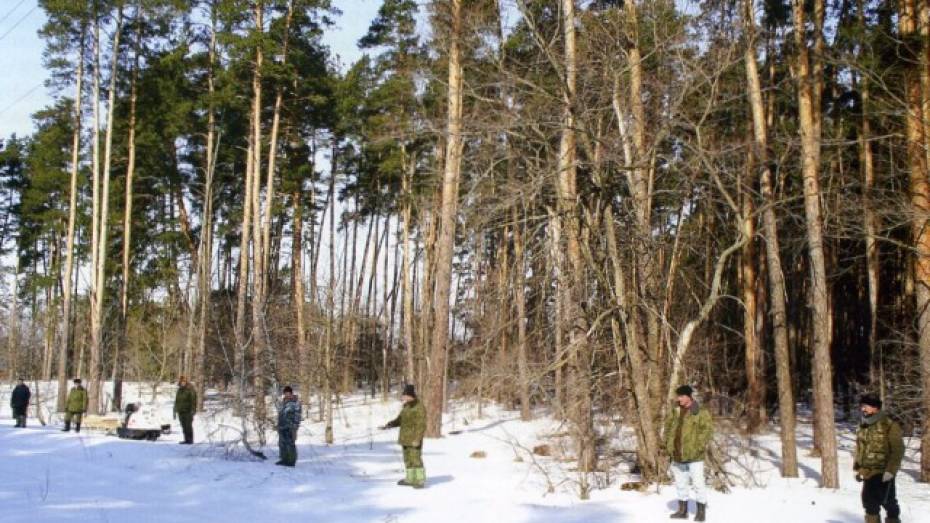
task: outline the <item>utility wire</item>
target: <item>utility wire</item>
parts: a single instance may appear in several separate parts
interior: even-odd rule
[[[1,36],[0,35],[0,40],[3,40],[7,36],[14,30],[30,15],[38,8],[38,4],[31,9],[22,17],[8,30]]]
[[[19,0],[21,1],[17,4],[11,9],[1,18],[0,19],[0,23],[2,23],[20,7],[25,1],[26,0]]]
[[[32,88],[27,92],[19,98],[5,107],[0,111],[0,116],[6,112],[28,97],[35,91],[44,84],[44,80]]]

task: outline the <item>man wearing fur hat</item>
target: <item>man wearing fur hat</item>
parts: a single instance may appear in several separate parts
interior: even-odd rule
[[[422,444],[426,426],[426,414],[424,406],[417,398],[414,386],[409,384],[405,386],[401,397],[403,404],[400,414],[394,420],[379,428],[383,430],[400,427],[398,442],[402,447],[406,474],[405,479],[399,481],[397,485],[410,486],[418,489],[425,487],[425,471],[422,460]]]
[[[886,523],[899,523],[900,508],[896,499],[895,484],[895,477],[900,467],[905,450],[901,426],[882,411],[882,401],[876,394],[864,394],[860,400],[861,422],[856,435],[856,446],[854,466],[857,481],[862,481],[861,499],[866,514],[865,523],[881,523],[880,511],[883,506],[887,514]]]
[[[193,444],[193,419],[197,404],[197,396],[196,392],[185,376],[180,376],[174,407],[174,416],[179,420],[182,427],[184,439],[179,443],[189,445]]]
[[[704,473],[704,464],[706,448],[713,436],[713,422],[709,411],[693,399],[693,388],[687,384],[676,388],[676,406],[667,417],[664,428],[664,445],[672,460],[671,467],[677,491],[678,510],[669,516],[673,519],[687,519],[689,491],[693,488],[697,509],[694,521],[705,521],[707,500]]]

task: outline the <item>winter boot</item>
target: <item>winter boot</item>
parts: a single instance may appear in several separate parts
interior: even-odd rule
[[[687,519],[688,513],[688,502],[679,500],[678,503],[678,510],[668,516],[672,519]]]
[[[397,482],[397,485],[404,486],[412,486],[414,483],[414,470],[410,468],[406,469],[406,474],[405,478]]]
[[[27,424],[27,417],[25,416],[21,416],[20,425],[21,428],[26,428]]]
[[[706,510],[706,503],[697,503],[697,512],[694,521],[699,522],[704,522],[706,516],[705,512]]]
[[[70,421],[65,421],[65,424],[63,429],[61,430],[64,432],[69,432],[71,427],[71,425]]]
[[[414,468],[413,471],[413,479],[412,486],[416,489],[421,489],[425,487],[425,483],[426,479],[425,474],[425,468]]]
[[[886,523],[901,523],[901,521],[900,519],[896,517],[894,518],[890,517],[886,517],[885,522]]]
[[[75,426],[75,432],[78,433],[80,432],[81,427],[81,423],[76,423]]]
[[[865,523],[881,523],[881,519],[880,515],[872,515],[866,514],[865,517]]]

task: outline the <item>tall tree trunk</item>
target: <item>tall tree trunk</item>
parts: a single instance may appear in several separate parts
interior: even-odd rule
[[[520,402],[522,420],[527,421],[532,420],[532,414],[530,400],[530,385],[528,363],[527,331],[526,327],[527,321],[525,288],[526,282],[526,268],[524,235],[525,221],[515,205],[512,210],[514,233],[515,283],[515,297],[517,329],[517,345],[518,391]]]
[[[62,413],[65,409],[67,394],[67,379],[69,355],[72,349],[71,321],[72,303],[72,284],[74,269],[75,230],[77,207],[77,182],[80,158],[84,64],[84,42],[86,34],[86,26],[82,21],[78,52],[78,64],[76,76],[74,115],[70,172],[69,207],[66,251],[65,258],[65,272],[63,286],[63,304],[59,327],[59,355],[57,373],[58,384],[56,410]]]
[[[215,109],[213,100],[215,92],[216,36],[217,17],[215,6],[211,11],[211,28],[209,48],[209,62],[207,79],[209,100],[208,105],[207,132],[205,152],[205,182],[203,190],[203,212],[202,227],[198,254],[199,314],[197,347],[194,359],[194,385],[197,389],[198,411],[203,410],[206,387],[206,342],[211,304],[212,259],[213,255],[213,186],[216,158],[219,141],[217,134]]]
[[[306,326],[304,309],[306,299],[304,289],[303,248],[303,218],[302,187],[292,191],[293,213],[292,262],[293,294],[295,318],[297,333],[297,350],[299,370],[298,375],[300,383],[300,393],[303,398],[308,399],[310,392],[310,383],[308,371],[308,352],[306,336]]]
[[[412,198],[411,184],[415,170],[416,158],[405,156],[407,163],[402,181],[403,209],[402,247],[403,309],[403,336],[405,348],[405,383],[415,383],[414,308],[413,283],[412,274],[413,269],[410,239],[411,232]]]
[[[429,437],[440,437],[441,433],[444,381],[449,330],[449,304],[458,199],[457,189],[460,175],[463,143],[462,134],[463,84],[462,44],[463,26],[462,0],[449,0],[450,16],[448,59],[448,86],[446,148],[442,185],[439,232],[437,243],[435,287],[431,302],[434,310],[426,393],[427,426],[425,434]]]
[[[323,400],[325,443],[332,444],[334,440],[333,427],[333,404],[332,400],[333,390],[333,361],[335,338],[334,328],[335,318],[335,286],[336,282],[335,261],[335,243],[336,239],[335,216],[335,193],[338,151],[338,139],[334,136],[332,148],[329,189],[327,198],[330,206],[329,241],[329,284],[327,294],[328,321],[327,325],[324,361]]]
[[[577,192],[575,120],[574,109],[577,76],[575,18],[575,0],[561,0],[565,76],[562,97],[563,106],[558,164],[558,184],[557,188],[559,213],[564,217],[563,227],[567,257],[566,272],[560,275],[559,284],[565,287],[565,319],[569,327],[568,361],[572,362],[570,372],[572,399],[569,416],[573,420],[578,466],[581,475],[580,496],[587,500],[589,489],[587,474],[595,470],[596,463],[591,376],[592,355],[587,333],[588,327],[582,306],[584,283],[584,264],[580,242],[580,203]]]
[[[256,420],[263,420],[265,412],[265,354],[267,342],[265,331],[265,294],[267,269],[265,265],[266,255],[263,248],[264,244],[261,200],[262,144],[262,71],[264,55],[263,47],[259,40],[255,52],[255,67],[252,86],[253,94],[252,121],[251,129],[253,153],[251,205],[252,209],[252,260],[253,268],[252,291],[252,383],[255,396],[254,408]],[[263,38],[264,26],[264,1],[260,0],[254,6],[255,30],[259,38]],[[266,209],[269,214],[272,209]]]
[[[103,406],[101,394],[102,390],[103,315],[104,301],[106,290],[106,272],[109,205],[109,184],[112,161],[112,142],[116,84],[119,61],[119,44],[122,31],[122,6],[118,11],[116,26],[113,39],[107,114],[107,124],[105,137],[103,170],[99,198],[99,215],[96,220],[99,231],[97,235],[96,264],[91,268],[94,272],[93,283],[93,310],[91,322],[91,348],[89,369],[90,375],[90,384],[88,392],[88,413],[99,414]],[[99,24],[94,31],[99,31]],[[95,79],[95,84],[100,82]],[[99,69],[99,57],[97,61]]]
[[[114,355],[114,389],[112,409],[117,412],[121,411],[123,378],[123,359],[127,350],[128,334],[128,294],[130,274],[130,263],[133,199],[133,180],[135,168],[136,150],[135,141],[136,127],[137,84],[143,23],[141,5],[137,3],[137,28],[134,46],[134,62],[131,76],[128,142],[128,158],[125,185],[123,229],[122,274],[120,304],[120,316],[121,336]]]
[[[753,0],[743,0],[744,25],[747,35],[747,46],[744,56],[753,122],[753,149],[755,161],[759,168],[761,178],[760,183],[764,206],[762,212],[772,324],[772,331],[774,339],[782,458],[781,472],[784,477],[798,477],[797,448],[795,433],[795,405],[791,377],[791,362],[788,342],[785,282],[781,262],[771,167],[769,161],[767,122],[756,55],[755,26]]]
[[[814,0],[815,49],[812,57],[805,37],[807,28],[804,1],[793,0],[795,42],[798,55],[797,65],[798,99],[801,132],[802,168],[808,250],[811,273],[811,300],[813,304],[813,352],[815,419],[816,429],[819,436],[822,465],[822,486],[829,488],[838,488],[837,454],[833,394],[833,373],[831,356],[832,336],[832,323],[829,292],[826,272],[820,183],[819,179],[821,142],[819,104],[816,92],[821,80],[811,75],[822,71],[822,56],[817,52],[822,46],[823,16],[823,0]]]
[[[910,171],[910,191],[912,211],[912,231],[914,247],[913,273],[916,320],[920,361],[922,396],[925,412],[922,429],[921,450],[921,481],[930,482],[930,234],[927,217],[930,212],[930,183],[927,160],[923,105],[923,96],[920,66],[924,59],[919,38],[919,12],[916,0],[900,0],[899,5],[899,31],[906,44],[908,63],[905,70],[906,120],[907,148]]]

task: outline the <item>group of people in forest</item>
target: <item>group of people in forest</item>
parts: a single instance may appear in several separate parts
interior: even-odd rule
[[[883,410],[882,400],[877,395],[867,394],[860,398],[861,421],[857,429],[854,459],[855,479],[862,483],[861,499],[865,512],[865,523],[881,523],[880,511],[884,507],[886,514],[885,523],[900,523],[900,509],[896,496],[895,479],[904,455],[902,427]],[[707,505],[704,464],[707,448],[713,437],[713,420],[708,408],[695,401],[693,388],[688,384],[676,388],[676,407],[669,414],[664,425],[662,444],[671,459],[671,470],[677,494],[677,510],[670,515],[670,519],[687,519],[689,498],[693,496],[696,503],[695,521],[706,521]],[[423,441],[426,429],[426,413],[413,385],[405,385],[401,397],[402,407],[398,417],[378,428],[384,430],[399,428],[398,442],[401,447],[406,474],[397,484],[418,489],[426,486],[426,476],[422,458]],[[277,426],[280,458],[276,465],[294,467],[297,460],[296,438],[301,419],[301,405],[292,388],[288,386],[283,388],[283,397],[278,411]],[[174,406],[174,415],[181,423],[183,435],[182,444],[193,445],[193,420],[197,407],[197,393],[183,375],[179,380]],[[78,378],[67,397],[63,431],[70,431],[73,421],[76,433],[80,431],[82,417],[87,409],[87,394]],[[25,427],[31,391],[21,378],[11,394],[11,407],[17,427]]]

